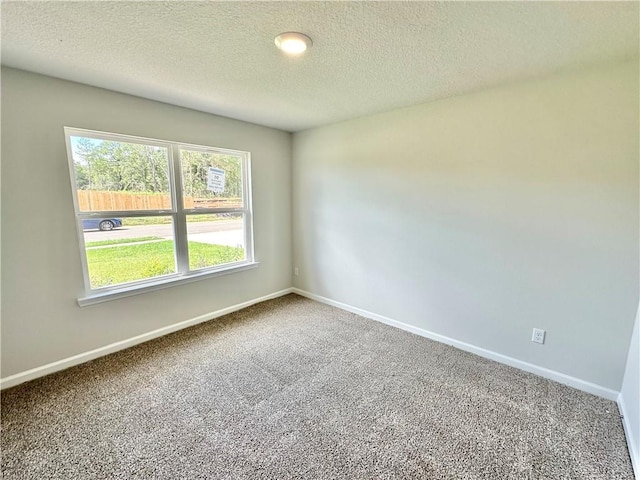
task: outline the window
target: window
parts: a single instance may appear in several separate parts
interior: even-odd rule
[[[139,289],[147,289],[254,266],[253,256],[249,152],[237,151],[71,128],[65,128],[76,217],[82,255],[87,298],[78,300],[81,305],[132,293]]]

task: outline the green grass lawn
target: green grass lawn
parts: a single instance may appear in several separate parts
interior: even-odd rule
[[[162,240],[162,237],[154,236],[149,236],[145,237],[141,237],[125,239],[115,239],[99,241],[87,242],[85,245],[87,248],[92,247],[131,243],[158,240]]]
[[[170,224],[172,223],[172,218],[167,216],[168,217],[128,217],[122,218],[123,227],[145,225]],[[208,222],[215,221],[227,221],[238,220],[242,218],[241,215],[236,216],[234,215],[227,217],[220,214],[196,214],[188,216],[188,223]]]
[[[97,288],[145,279],[175,273],[175,266],[173,240],[131,245],[121,245],[110,248],[87,249],[87,257],[91,288]],[[244,248],[215,245],[198,242],[189,242],[189,264],[191,270],[234,262],[244,259]]]

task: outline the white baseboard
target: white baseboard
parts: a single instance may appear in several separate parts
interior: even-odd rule
[[[540,376],[583,391],[614,401],[618,399],[619,392],[593,383],[589,382],[552,370],[526,362],[448,337],[380,315],[297,288],[292,288],[293,292],[300,295],[359,315],[398,328],[460,349]]]
[[[617,402],[622,417],[622,421],[633,468],[636,479],[640,480],[640,451],[637,450],[638,443],[635,438],[640,432],[634,432],[634,429],[630,423],[623,395],[621,393],[618,397]]]
[[[22,372],[0,379],[0,389],[4,389],[89,361],[145,342],[194,325],[237,311],[252,305],[292,293],[292,287],[258,298],[254,299],[190,319],[117,342],[86,352]]]
[[[185,328],[231,313],[255,304],[285,295],[293,292],[305,297],[381,322],[460,349],[558,382],[607,399],[615,401],[619,401],[619,392],[573,377],[488,350],[410,325],[340,302],[296,288],[289,288],[258,298],[254,299],[206,314],[102,347],[0,379],[0,389],[8,388],[115,352]]]

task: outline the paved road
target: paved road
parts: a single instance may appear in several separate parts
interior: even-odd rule
[[[188,223],[189,240],[222,245],[238,246],[244,243],[243,237],[242,220],[224,220],[226,221],[202,222],[198,222]],[[85,242],[90,242],[103,240],[124,239],[129,239],[152,236],[166,238],[172,238],[172,224],[162,224],[160,225],[145,225],[125,227],[118,228],[111,231],[101,231],[93,230],[84,232]]]

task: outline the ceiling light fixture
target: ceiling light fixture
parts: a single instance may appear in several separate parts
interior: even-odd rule
[[[286,32],[278,35],[275,39],[275,43],[278,48],[284,52],[291,55],[299,55],[303,53],[312,46],[312,40],[308,36],[298,32]]]

